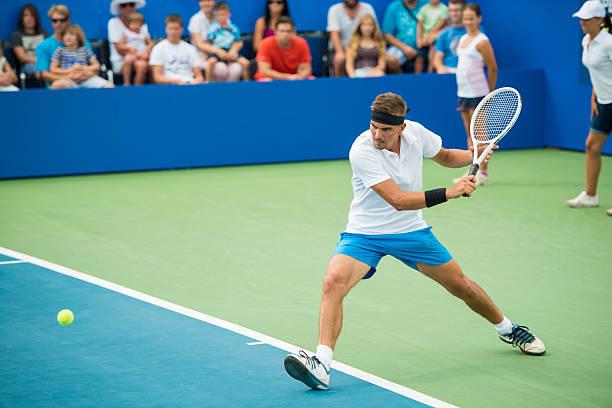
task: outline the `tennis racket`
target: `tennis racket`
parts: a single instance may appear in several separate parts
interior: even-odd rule
[[[468,175],[476,175],[480,165],[491,149],[505,136],[515,123],[521,111],[522,103],[520,94],[516,89],[509,87],[505,87],[494,90],[484,97],[477,106],[471,119],[470,128],[471,137],[474,149],[473,163],[469,170]],[[488,144],[488,146],[478,156],[478,145]],[[462,196],[469,197],[465,192]]]

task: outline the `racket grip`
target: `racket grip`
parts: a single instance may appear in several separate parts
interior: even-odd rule
[[[477,174],[479,168],[479,164],[477,163],[473,163],[468,172],[468,175],[476,175],[476,172]],[[464,197],[469,197],[466,192],[461,195]]]

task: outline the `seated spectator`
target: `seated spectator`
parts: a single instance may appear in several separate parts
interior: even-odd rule
[[[215,13],[217,20],[210,25],[207,40],[212,46],[212,52],[209,56],[206,72],[206,79],[208,82],[212,81],[212,74],[214,70],[218,81],[236,81],[240,79],[241,73],[244,80],[248,80],[248,69],[249,61],[238,54],[243,45],[240,35],[240,29],[229,21],[231,14],[228,4],[223,1],[219,1],[215,8]]]
[[[257,19],[256,22],[253,35],[252,46],[253,53],[256,54],[259,48],[261,41],[265,38],[275,35],[275,27],[279,17],[282,16],[290,16],[289,7],[286,0],[267,0],[265,15]]]
[[[110,7],[111,13],[117,17],[111,18],[108,22],[108,37],[110,52],[110,59],[113,72],[122,75],[124,83],[128,85],[132,83],[132,75],[134,76],[133,81],[133,85],[140,85],[146,82],[149,69],[149,65],[146,59],[137,59],[129,47],[121,45],[121,41],[125,32],[129,30],[128,16],[135,10],[145,6],[145,0],[112,0]],[[144,23],[140,29],[140,33],[149,37],[148,26]]]
[[[154,46],[150,56],[150,65],[152,66],[154,82],[158,84],[191,84],[202,83],[204,79],[201,71],[202,63],[195,47],[181,39],[181,35],[183,31],[183,26],[181,17],[175,14],[170,14],[165,20],[167,38]]]
[[[188,28],[191,38],[191,42],[196,48],[202,61],[202,65],[204,70],[207,68],[208,54],[212,53],[212,45],[206,42],[210,25],[216,20],[214,13],[215,0],[199,0],[200,11],[191,17]]]
[[[376,24],[378,24],[373,7],[368,3],[355,0],[344,0],[344,1],[333,5],[328,9],[327,26],[327,31],[329,32],[330,40],[329,49],[333,51],[333,70],[334,76],[345,76],[345,71],[344,66],[346,57],[344,52],[358,23],[363,15],[368,14],[374,17]]]
[[[288,80],[309,79],[313,79],[311,61],[311,55],[307,42],[302,38],[296,36],[294,21],[289,17],[283,16],[278,19],[275,29],[276,35],[262,40],[256,59],[258,63],[258,70],[255,76],[256,80],[263,80],[284,79]]]
[[[36,73],[36,46],[51,34],[46,30],[42,29],[39,14],[37,8],[31,4],[26,4],[21,8],[19,17],[18,30],[11,34],[11,46],[14,54],[21,66],[19,72],[28,75],[32,75]]]
[[[436,43],[434,56],[431,64],[436,72],[440,74],[449,73],[455,73],[458,61],[457,50],[457,46],[460,39],[466,32],[465,28],[462,21],[462,14],[466,4],[465,0],[450,0],[448,5],[449,13],[450,26],[443,30],[440,34]]]
[[[36,48],[36,68],[40,75],[42,80],[48,83],[61,79],[69,79],[76,83],[80,83],[98,74],[100,67],[90,66],[86,67],[82,65],[78,64],[76,69],[69,73],[61,74],[50,72],[52,58],[57,48],[64,47],[62,42],[63,33],[70,24],[70,11],[65,5],[53,5],[48,13],[54,29],[54,34],[41,42]],[[85,40],[85,47],[92,51],[89,41]]]
[[[52,74],[68,75],[75,71],[89,66],[93,71],[98,72],[100,68],[100,64],[97,60],[95,54],[89,49],[84,46],[85,42],[85,35],[82,29],[77,25],[71,25],[63,32],[62,41],[65,47],[58,47],[53,54],[50,70]],[[98,76],[92,76],[87,79],[78,83],[68,78],[64,79],[59,79],[53,82],[50,89],[81,88],[113,88],[114,84]]]
[[[430,3],[423,6],[417,15],[418,24],[417,29],[417,46],[429,60],[428,72],[433,72],[433,67],[431,63],[433,59],[433,55],[435,48],[435,43],[441,30],[448,24],[448,7],[439,1],[441,0],[430,0]],[[415,65],[415,73],[422,73],[424,69],[425,59],[424,55],[420,55],[416,58]]]
[[[18,91],[19,89],[14,85],[18,79],[16,75],[8,62],[4,56],[0,47],[0,91]]]
[[[394,0],[387,8],[384,16],[382,28],[386,42],[390,45],[387,51],[388,56],[387,61],[387,71],[391,73],[401,73],[404,64],[413,62],[419,54],[417,43],[417,15],[421,7],[428,2],[425,0]]]
[[[373,16],[366,14],[361,17],[346,50],[346,72],[349,77],[376,77],[385,75],[385,67],[386,45],[382,33]]]
[[[139,63],[139,61],[143,61],[149,67],[149,58],[151,50],[155,44],[148,34],[143,28],[144,24],[144,18],[142,14],[138,12],[131,12],[127,19],[128,25],[128,29],[124,31],[120,43],[120,48],[125,49],[124,60],[131,60],[132,64],[123,64],[122,72],[124,81],[124,85],[129,86],[131,81],[132,71],[132,66]],[[135,85],[141,85],[135,81]],[[142,79],[137,76],[136,80]]]

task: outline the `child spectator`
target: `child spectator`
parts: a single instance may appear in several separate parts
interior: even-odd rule
[[[424,55],[427,55],[429,63],[428,71],[433,72],[433,57],[435,50],[434,44],[441,30],[447,25],[449,16],[448,7],[438,0],[430,0],[430,3],[423,6],[419,11],[417,15],[417,47],[426,49],[425,53],[420,53],[415,62],[415,73],[421,73],[424,69]]]
[[[386,45],[381,31],[373,16],[369,14],[364,14],[360,19],[357,26],[354,31],[351,39],[346,49],[346,72],[349,77],[370,77],[383,76],[385,72]]]
[[[142,14],[138,12],[133,12],[128,15],[127,21],[128,23],[128,29],[123,32],[120,42],[121,47],[127,51],[123,57],[136,61],[143,61],[149,64],[149,57],[151,50],[155,44],[148,34],[148,31],[143,30],[144,22],[144,18]],[[129,86],[132,74],[132,64],[124,64],[122,72],[124,79],[124,85]],[[136,83],[134,85],[140,85]]]
[[[2,53],[2,49],[0,47],[0,91],[18,91],[19,89],[14,84],[18,79],[16,75],[8,62]]]
[[[207,41],[212,45],[212,52],[209,56],[206,72],[206,79],[209,83],[212,79],[212,72],[216,71],[216,75],[220,81],[235,81],[239,80],[241,73],[245,81],[249,79],[248,74],[248,69],[249,61],[238,54],[243,45],[240,35],[240,29],[229,21],[231,14],[228,4],[223,1],[219,1],[215,7],[216,22],[211,23],[207,37]],[[215,71],[215,65],[219,65]]]
[[[170,14],[165,20],[167,38],[153,47],[150,57],[150,65],[152,66],[154,82],[158,84],[188,84],[203,83],[203,78],[201,69],[202,63],[195,47],[181,39],[183,28],[181,17],[175,14]]]
[[[90,66],[97,71],[100,69],[100,65],[96,58],[95,54],[89,49],[85,47],[85,36],[83,30],[77,25],[71,25],[67,27],[62,36],[62,41],[66,48],[60,47],[56,49],[52,57],[50,72],[54,74],[69,74],[76,70],[81,66]],[[93,76],[81,82],[76,82],[70,79],[61,79],[54,82],[51,87],[52,89],[63,88],[113,88],[113,84],[98,76]]]
[[[21,65],[20,72],[28,75],[32,75],[36,73],[36,55],[35,50],[37,45],[50,35],[49,31],[42,29],[39,14],[37,8],[31,4],[26,4],[21,8],[18,25],[18,30],[11,35],[11,44],[14,54]]]

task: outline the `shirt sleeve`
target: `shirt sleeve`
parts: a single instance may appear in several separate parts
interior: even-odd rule
[[[262,62],[271,63],[270,48],[270,42],[265,39],[260,43],[260,45],[256,56],[256,60]],[[267,38],[271,38],[273,37],[269,37]]]
[[[341,28],[340,25],[339,17],[337,12],[338,8],[336,5],[332,5],[329,9],[328,11],[327,22],[327,29],[325,29],[329,32],[334,31],[340,31]]]
[[[160,44],[155,45],[152,50],[149,57],[151,66],[163,66],[163,53],[162,46],[163,48],[163,43],[158,43]]]
[[[366,13],[372,15],[377,25],[380,25],[376,15],[375,11],[371,5],[367,3],[362,3],[362,8],[363,6],[366,11]]]
[[[383,19],[383,24],[382,29],[383,33],[395,35],[396,27],[396,9],[395,4],[397,3],[393,3],[388,6]]]
[[[376,155],[378,153],[368,149],[359,148],[357,149],[350,149],[349,158],[353,171],[357,177],[359,177],[363,183],[368,188],[391,178],[392,178],[384,169],[380,159]]]
[[[49,55],[48,46],[47,42],[43,41],[37,46],[35,50],[36,56],[36,68],[37,72],[49,71],[50,67],[51,59]]]
[[[436,46],[435,47],[435,51],[438,51],[443,53],[446,54],[448,47],[448,27],[441,32],[437,41],[435,42]]]
[[[57,48],[53,54],[51,59],[52,63],[53,61],[59,63],[60,61],[61,56],[62,48]]]
[[[89,40],[86,39],[85,42],[85,47],[89,49],[93,54],[93,49],[89,41]]]
[[[11,36],[11,45],[10,43],[11,48],[13,48],[19,46],[23,46],[22,41],[22,34],[17,31],[15,32],[13,32]]]
[[[92,61],[97,60],[97,58],[94,52],[93,51],[88,49],[87,52],[87,60],[88,64],[91,64]]]
[[[193,67],[202,67],[202,61],[198,54],[198,53],[195,47],[189,44],[189,51],[190,65]]]
[[[241,39],[241,32],[239,28],[235,25],[234,26],[235,30],[234,34],[235,38],[234,41],[240,41]]]
[[[196,20],[196,18],[197,14],[190,18],[188,26],[188,30],[190,33],[191,34],[200,34],[201,30],[201,28],[198,24]]]
[[[430,158],[436,156],[439,152],[442,146],[442,142],[441,137],[431,131],[427,129],[421,124],[416,124],[417,128],[417,132],[416,132],[421,140],[423,149],[423,157]]]
[[[425,12],[425,7],[421,7],[418,12],[416,16],[417,18],[417,20],[423,21],[425,18],[426,13]]]

